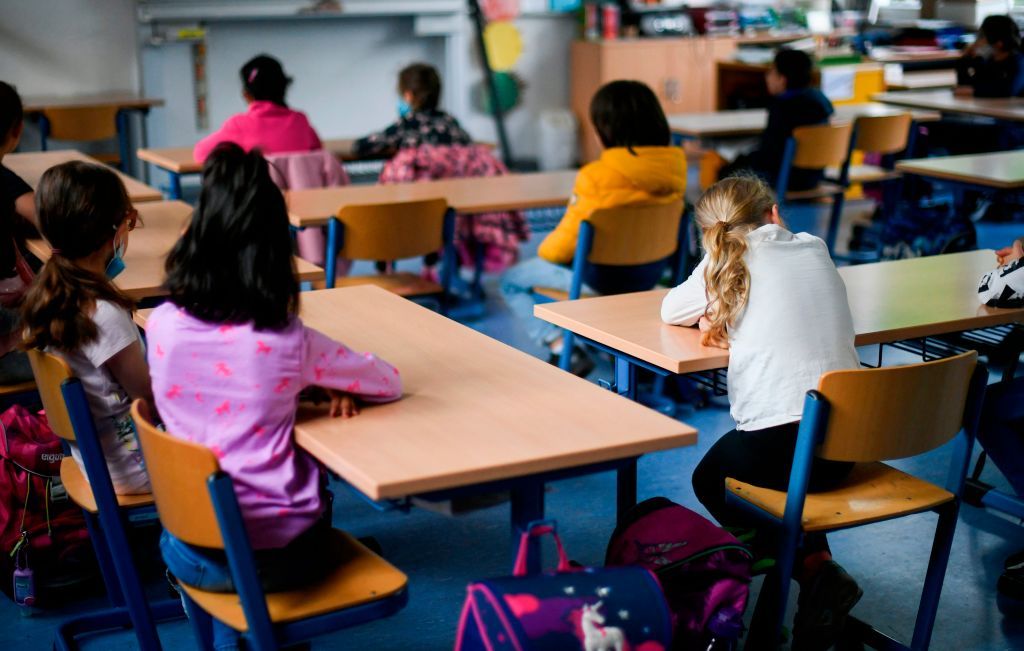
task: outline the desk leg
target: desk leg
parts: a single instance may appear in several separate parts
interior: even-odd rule
[[[169,199],[174,200],[179,200],[182,198],[181,175],[176,172],[169,172]]]
[[[329,219],[327,227],[327,240],[325,258],[326,288],[330,289],[335,287],[338,246],[337,248],[338,222],[337,218],[333,217]]]
[[[637,502],[637,466],[638,460],[635,458],[629,460],[617,470],[617,523],[621,523],[625,515]]]
[[[615,385],[617,393],[632,400],[636,401],[636,369],[627,359],[620,357],[615,357]]]
[[[519,547],[521,534],[526,531],[529,524],[544,518],[544,483],[527,479],[520,482],[511,490],[511,515],[512,559],[514,564]],[[540,572],[540,539],[534,538],[528,542],[529,547],[527,570],[531,575]]]

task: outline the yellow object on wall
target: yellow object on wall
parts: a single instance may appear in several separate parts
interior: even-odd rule
[[[504,72],[512,69],[520,58],[523,50],[523,42],[520,32],[511,21],[490,22],[484,30],[483,36],[488,58],[491,66],[494,71]]]

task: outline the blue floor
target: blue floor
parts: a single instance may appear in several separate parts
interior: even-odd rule
[[[451,649],[466,584],[473,579],[509,573],[510,567],[507,503],[454,518],[416,509],[408,513],[376,511],[344,487],[336,484],[335,524],[359,536],[375,536],[383,545],[387,558],[411,576],[409,607],[393,618],[317,640],[314,649],[425,650]],[[1024,547],[1024,529],[996,513],[965,507],[960,519],[932,645],[932,649],[1024,649],[1024,605],[1003,614],[995,596],[995,585],[1005,555]],[[890,634],[907,640],[911,632],[933,533],[935,516],[921,515],[834,535],[831,540],[835,556],[861,584],[865,594],[854,613]],[[548,514],[558,520],[570,556],[586,564],[599,564],[614,523],[615,481],[611,473],[553,483],[547,495]],[[663,495],[702,512],[688,484],[694,466],[717,436],[733,427],[725,401],[717,399],[705,409],[682,408],[676,416],[701,432],[698,446],[642,457],[639,467],[639,499]],[[0,599],[0,649],[48,649],[54,625],[69,613],[103,603],[98,599],[65,611],[22,617],[9,600]],[[468,325],[518,348],[537,354],[496,296],[492,280],[487,316]],[[948,452],[942,449],[902,467],[916,475],[943,482]],[[158,628],[166,649],[197,648],[185,620],[164,623]],[[83,649],[135,649],[132,633],[122,631],[83,640]],[[981,246],[1001,245],[1016,228],[983,229]],[[983,478],[999,486],[1006,484],[990,463]],[[154,596],[166,597],[166,588],[155,578],[151,587]],[[609,368],[605,361],[590,379],[606,376]],[[887,364],[901,359],[897,353],[886,353]],[[876,354],[872,347],[863,351],[866,357]]]

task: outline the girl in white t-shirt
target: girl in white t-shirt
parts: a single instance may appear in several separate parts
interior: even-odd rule
[[[27,294],[21,311],[26,331],[25,346],[55,353],[65,359],[85,390],[116,493],[134,494],[150,492],[148,478],[129,414],[130,403],[137,398],[152,400],[149,372],[139,333],[132,320],[133,301],[114,287],[110,280],[124,269],[123,259],[130,233],[139,218],[118,175],[106,167],[75,161],[53,167],[44,173],[36,190],[36,205],[41,231],[54,250]],[[82,466],[79,450],[72,444],[73,457]]]
[[[696,219],[703,232],[703,245],[707,254],[689,278],[665,297],[661,317],[669,324],[701,327],[703,344],[729,348],[728,393],[736,428],[722,436],[703,458],[693,474],[693,487],[699,500],[724,527],[755,528],[758,523],[726,503],[725,478],[730,477],[759,486],[780,490],[787,489],[804,397],[825,372],[859,367],[845,286],[822,240],[805,233],[792,233],[782,224],[774,194],[763,181],[753,177],[732,177],[713,185],[696,205]],[[794,649],[827,649],[842,629],[843,620],[862,594],[855,581],[832,560],[824,535],[807,535],[795,576],[802,586],[794,630]],[[809,491],[828,490],[847,476],[852,464],[815,459]]]

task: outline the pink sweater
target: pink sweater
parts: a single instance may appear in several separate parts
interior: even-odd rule
[[[258,148],[265,154],[311,151],[322,149],[321,141],[304,114],[268,101],[252,101],[247,112],[234,115],[227,120],[219,130],[202,139],[194,148],[194,157],[196,161],[203,162],[217,145],[223,142],[234,142],[247,151]]]
[[[313,385],[345,391],[371,402],[395,401],[402,395],[398,370],[369,353],[356,353],[296,320],[280,331],[257,331],[250,325],[222,325],[201,321],[168,301],[154,310],[146,326],[148,354],[156,407],[169,433],[206,446],[218,457],[221,468],[232,477],[252,544],[258,549],[283,547],[313,524],[322,514],[319,468],[314,460],[295,446],[293,434],[299,391]]]

